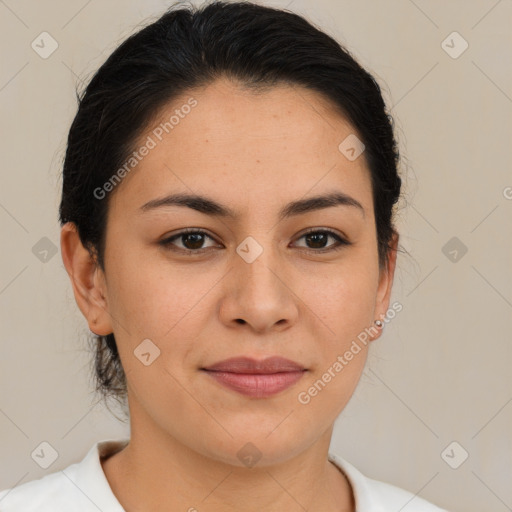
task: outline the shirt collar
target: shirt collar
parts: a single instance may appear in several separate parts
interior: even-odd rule
[[[125,447],[128,443],[129,439],[107,439],[98,442],[93,446],[81,462],[68,467],[62,472],[99,510],[113,512],[125,512],[125,511],[115,496],[109,484],[101,465],[100,458],[106,455],[112,455]]]
[[[382,504],[378,502],[372,489],[368,478],[364,475],[356,468],[343,458],[329,451],[328,459],[333,463],[344,473],[352,488],[355,501],[355,508],[357,512],[385,512],[385,510],[382,506]]]
[[[101,465],[100,458],[112,455],[123,449],[129,442],[129,438],[123,439],[107,439],[97,442],[89,451],[81,463],[69,467],[63,473],[101,510],[107,510],[111,512],[125,512],[112,491]],[[385,512],[381,505],[377,501],[366,477],[356,468],[340,456],[330,452],[327,458],[344,473],[352,488],[357,512]]]

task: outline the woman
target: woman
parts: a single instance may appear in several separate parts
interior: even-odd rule
[[[89,83],[69,133],[60,210],[62,256],[79,306],[97,340],[96,371],[100,390],[128,405],[131,439],[101,441],[93,446],[82,462],[0,494],[0,510],[205,511],[440,511],[437,507],[402,489],[366,477],[340,456],[329,452],[334,422],[351,398],[363,370],[370,342],[377,339],[390,313],[401,305],[389,305],[399,240],[392,216],[401,188],[393,127],[377,84],[337,42],[295,14],[247,3],[216,2],[197,10],[176,7],[125,41],[107,60]]]

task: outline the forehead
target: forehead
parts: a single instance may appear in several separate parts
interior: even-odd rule
[[[318,93],[296,85],[281,84],[266,88],[262,91],[251,89],[223,78],[205,87],[191,91],[183,95],[162,111],[157,121],[165,121],[174,110],[182,107],[191,96],[198,102],[190,113],[182,119],[176,129],[184,139],[189,139],[192,144],[205,141],[228,144],[238,142],[250,149],[260,150],[262,155],[276,148],[286,150],[284,144],[298,144],[307,139],[309,147],[332,144],[344,132],[355,132],[348,122],[337,113],[334,105]],[[293,150],[297,151],[298,147],[293,145]],[[172,138],[170,133],[166,141]]]
[[[205,87],[188,91],[161,109],[135,145],[135,150],[145,145],[153,146],[131,171],[127,173],[116,191],[116,205],[132,208],[156,197],[170,192],[205,193],[215,189],[222,194],[222,202],[242,206],[249,203],[269,205],[279,199],[283,201],[336,188],[354,196],[367,208],[371,208],[371,195],[369,174],[363,154],[352,162],[340,151],[339,146],[347,137],[356,135],[356,131],[328,100],[316,92],[297,86],[281,85],[258,92],[246,89],[226,79],[220,79]]]

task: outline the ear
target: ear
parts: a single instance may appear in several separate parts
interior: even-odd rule
[[[82,244],[74,223],[68,222],[62,227],[60,241],[63,262],[70,278],[77,304],[89,325],[89,329],[95,334],[104,336],[113,332],[106,296],[107,289],[104,274],[94,258]]]
[[[380,270],[375,307],[375,320],[381,320],[382,322],[388,311],[392,288],[396,265],[398,241],[399,241],[399,234],[395,232],[389,244],[388,260],[386,266]],[[382,332],[382,328],[380,328],[378,334],[371,337],[372,341],[373,341],[379,338]]]

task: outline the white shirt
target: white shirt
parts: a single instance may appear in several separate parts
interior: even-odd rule
[[[111,455],[122,449],[130,439],[113,440],[109,439],[100,441],[93,446],[81,462],[73,464],[60,471],[49,474],[43,477],[0,492],[0,512],[125,512],[112,491],[101,466],[100,457]],[[329,453],[328,457],[347,477],[353,490],[357,512],[441,512],[447,512],[409,492],[389,484],[366,477],[348,462],[335,454]]]

